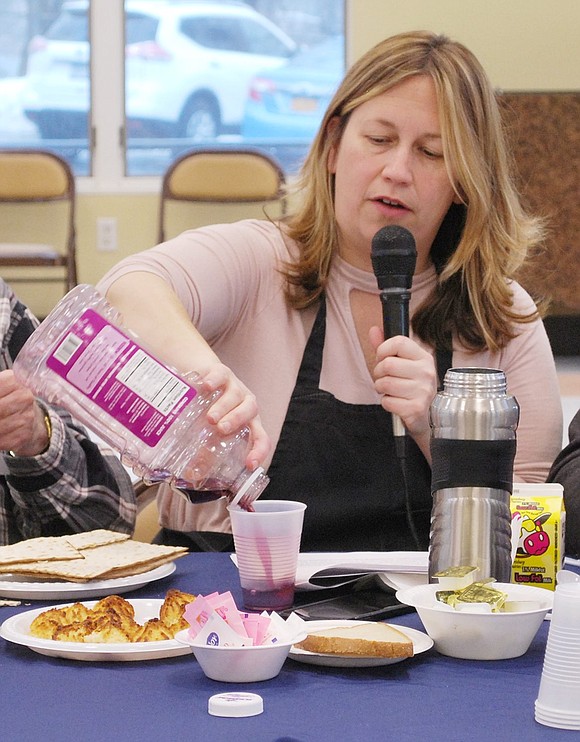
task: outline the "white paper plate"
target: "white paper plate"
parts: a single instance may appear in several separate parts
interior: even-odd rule
[[[62,600],[71,599],[75,601],[105,596],[113,593],[118,594],[135,590],[149,583],[163,578],[173,573],[176,568],[175,562],[170,562],[154,569],[136,575],[106,580],[94,580],[84,583],[49,580],[49,579],[39,581],[38,578],[27,578],[22,575],[13,575],[5,574],[0,581],[0,597],[30,600]]]
[[[290,651],[289,657],[294,660],[303,663],[330,667],[357,668],[383,666],[398,663],[408,658],[353,657],[310,652],[293,646]],[[403,626],[392,624],[393,628],[399,629],[412,640],[415,656],[428,650],[433,646],[433,640],[423,632]],[[347,627],[367,623],[363,621],[345,621],[323,620],[319,621],[307,621],[305,627],[306,631],[315,631],[342,626]]]
[[[191,648],[175,640],[127,643],[82,643],[58,641],[38,638],[31,635],[29,630],[33,619],[48,608],[38,608],[21,613],[6,619],[0,627],[0,636],[10,642],[26,646],[38,653],[49,656],[84,661],[131,661],[163,659],[192,653]],[[137,599],[128,601],[135,607],[135,620],[142,624],[149,619],[158,617],[163,600],[159,599]],[[90,608],[94,606],[96,601],[84,603]],[[57,609],[63,606],[52,606]]]

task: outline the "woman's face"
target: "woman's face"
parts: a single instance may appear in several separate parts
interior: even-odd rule
[[[367,270],[371,269],[370,251],[372,238],[379,229],[387,225],[399,225],[408,228],[415,238],[418,255],[416,273],[427,268],[431,245],[442,221],[451,204],[456,198],[445,167],[435,88],[430,77],[421,75],[409,79],[359,106],[351,114],[339,143],[330,153],[328,168],[335,176],[335,214],[338,225],[340,254],[349,263]]]

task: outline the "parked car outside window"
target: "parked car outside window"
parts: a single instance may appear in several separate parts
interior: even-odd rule
[[[302,160],[317,131],[323,115],[344,74],[345,62],[345,43],[343,35],[334,35],[297,54],[285,64],[275,69],[263,70],[250,83],[241,130],[243,139],[248,143],[275,150],[279,158],[291,169]]]
[[[128,137],[186,137],[194,142],[212,139],[221,134],[239,132],[249,82],[259,69],[281,67],[295,52],[296,46],[290,37],[265,17],[244,3],[228,3],[129,0],[125,3],[126,31],[126,120]],[[74,0],[64,4],[60,15],[43,36],[34,38],[30,47],[23,106],[26,116],[37,125],[42,139],[87,138],[90,88],[87,0]]]

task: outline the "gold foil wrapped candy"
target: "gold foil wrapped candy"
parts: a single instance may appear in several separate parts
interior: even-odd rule
[[[442,588],[448,590],[457,590],[465,587],[474,582],[477,576],[478,568],[473,566],[454,566],[438,572],[433,575],[438,581]]]
[[[460,609],[468,604],[484,604],[490,606],[491,612],[500,612],[503,608],[507,598],[507,594],[490,586],[494,580],[490,579],[473,583],[464,588],[457,590],[441,590],[436,593],[436,597],[439,601],[447,604],[456,609]]]

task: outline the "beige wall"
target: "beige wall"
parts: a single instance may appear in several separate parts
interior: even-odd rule
[[[434,0],[350,0],[348,21],[349,43],[349,59],[354,59],[383,37],[402,31],[423,28],[445,33],[469,46],[480,58],[495,85],[506,90],[578,90],[580,86],[580,45],[577,38],[580,25],[580,0]],[[153,245],[156,239],[158,202],[156,194],[112,195],[93,195],[81,193],[78,206],[79,272],[81,282],[95,283],[109,267],[126,255]],[[119,250],[106,253],[96,251],[96,220],[98,216],[116,217],[118,221]],[[44,307],[39,310],[36,296],[32,307],[39,313],[45,311]]]
[[[351,0],[349,22],[351,51],[354,58],[385,37],[399,32],[418,29],[426,29],[446,34],[468,46],[479,57],[495,86],[508,90],[578,90],[580,86],[580,0],[446,0]]]
[[[92,195],[84,194],[79,196],[78,213],[79,257],[79,282],[95,283],[104,273],[124,256],[152,246],[156,243],[158,224],[158,215],[159,201],[156,193],[133,195],[128,194],[104,195]],[[97,250],[97,220],[99,216],[116,217],[118,225],[118,251],[102,252]]]

